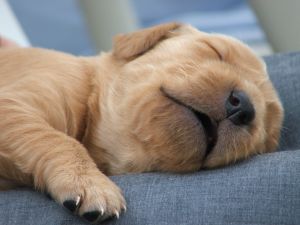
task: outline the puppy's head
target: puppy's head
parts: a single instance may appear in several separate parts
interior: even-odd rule
[[[116,36],[113,52],[109,55],[115,71],[101,86],[102,90],[100,98],[100,120],[96,123],[93,135],[93,145],[98,147],[98,150],[93,150],[91,154],[101,166],[105,167],[106,171],[111,174],[131,172],[156,171],[165,171],[184,172],[197,170],[204,167],[209,168],[221,166],[247,157],[251,155],[274,150],[277,146],[284,111],[268,76],[265,65],[247,46],[232,38],[221,35],[203,33],[191,27],[173,23],[166,24],[129,34]]]

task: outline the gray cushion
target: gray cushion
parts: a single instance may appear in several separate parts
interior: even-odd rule
[[[143,225],[152,224],[158,225],[171,224],[193,225],[197,224],[214,225],[229,224],[233,225],[250,224],[268,224],[277,225],[300,224],[300,151],[299,124],[300,106],[299,102],[300,96],[300,53],[295,53],[283,55],[278,55],[266,58],[272,79],[278,89],[286,111],[283,136],[280,149],[285,151],[261,155],[231,166],[219,169],[183,175],[167,174],[143,174],[120,176],[115,176],[111,178],[123,189],[128,205],[127,213],[122,215],[120,219],[107,222],[107,224]],[[54,202],[43,195],[32,191],[23,189],[5,192],[0,192],[0,224],[12,225],[21,224],[46,224],[50,225],[65,224],[86,224],[84,221],[72,215]]]
[[[194,225],[198,224],[209,225],[219,225],[228,224],[235,225],[248,224],[293,225],[300,224],[300,179],[299,175],[300,167],[300,150],[280,152],[258,156],[239,164],[221,169],[184,175],[160,174],[144,174],[125,176],[115,176],[111,178],[123,189],[128,205],[128,211],[121,216],[119,220],[113,220],[106,224],[142,225],[163,225],[167,224],[176,225]],[[19,191],[0,192],[0,224],[12,225],[43,224],[47,225],[68,224],[86,224],[83,220],[77,218],[51,200],[41,194],[28,190],[17,190]]]
[[[285,118],[283,127],[282,132],[281,145],[279,150],[284,150],[286,149],[291,150],[296,149],[300,149],[300,137],[299,139],[300,131],[300,77],[300,53],[294,52],[295,53],[284,54],[280,54],[264,58],[268,66],[268,70],[270,77],[282,100],[285,111]]]

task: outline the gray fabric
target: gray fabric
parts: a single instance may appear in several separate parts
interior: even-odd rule
[[[281,145],[279,150],[291,150],[300,149],[300,110],[300,53],[295,52],[295,53],[284,54],[280,54],[265,58],[267,64],[270,77],[282,100],[285,111],[285,118],[282,132]]]
[[[120,219],[107,222],[106,224],[145,225],[149,224],[160,225],[170,224],[175,225],[193,225],[197,224],[212,225],[230,224],[235,225],[248,224],[293,225],[300,224],[300,151],[299,124],[300,106],[299,102],[300,96],[300,52],[266,58],[272,79],[278,89],[286,111],[285,128],[280,149],[284,151],[257,156],[243,162],[224,168],[184,175],[164,174],[143,174],[120,176],[115,176],[111,178],[123,189],[128,205],[127,213],[122,215]],[[73,216],[54,202],[43,195],[29,190],[14,190],[16,191],[0,192],[0,224],[10,225],[23,224],[43,224],[52,225],[63,224],[67,225],[80,224],[87,224],[82,220]]]
[[[255,157],[245,162],[233,166],[211,171],[204,171],[197,173],[185,175],[157,174],[145,174],[111,177],[123,189],[128,205],[128,210],[119,220],[111,221],[106,224],[143,225],[151,224],[156,225],[170,224],[175,225],[194,225],[198,224],[209,225],[219,225],[228,224],[237,225],[246,224],[295,225],[300,223],[300,179],[299,175],[300,167],[300,150],[273,153]],[[28,190],[0,192],[0,224],[13,225],[20,224],[24,225],[35,224],[55,225],[62,224],[85,224],[85,222],[75,217],[46,197],[38,193]]]

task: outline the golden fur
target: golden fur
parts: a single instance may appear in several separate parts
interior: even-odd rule
[[[49,192],[56,201],[62,204],[65,200],[80,199],[77,211],[80,216],[86,212],[98,210],[106,216],[117,215],[125,208],[125,201],[119,189],[106,175],[121,174],[134,172],[159,171],[185,172],[225,165],[252,155],[274,150],[277,146],[284,110],[268,77],[265,65],[247,46],[232,38],[220,35],[203,33],[189,26],[171,23],[116,37],[113,50],[95,57],[78,57],[49,50],[33,48],[0,48],[0,190],[23,185],[33,186],[39,190]],[[255,118],[249,126],[235,126],[226,117],[224,102],[232,90],[243,90],[249,97],[255,108]],[[189,109],[173,101],[169,96],[200,112],[204,113],[218,123],[218,140],[210,153],[206,157],[205,150],[207,145],[203,128]]]

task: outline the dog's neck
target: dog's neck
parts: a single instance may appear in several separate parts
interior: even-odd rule
[[[114,78],[114,75],[118,75],[118,70],[121,65],[112,57],[111,53],[103,53],[102,55],[85,59],[89,69],[91,91],[87,103],[87,111],[85,121],[86,125],[84,134],[81,141],[88,150],[91,156],[94,160],[99,168],[106,173],[109,169],[108,161],[106,156],[104,155],[109,154],[107,149],[102,148],[98,135],[97,129],[100,123],[101,117],[101,101],[102,97]],[[98,153],[101,152],[101,154]]]
[[[139,150],[136,145],[134,149],[135,154],[132,154],[131,148],[123,148],[122,152],[116,150],[112,139],[108,145],[108,142],[104,143],[102,142],[112,137],[106,137],[103,135],[109,135],[109,131],[104,129],[109,129],[109,125],[106,120],[110,113],[114,113],[114,111],[110,112],[111,98],[116,97],[112,93],[115,87],[116,82],[124,73],[124,64],[129,63],[125,60],[116,59],[111,53],[106,53],[100,56],[88,59],[88,63],[92,69],[90,82],[91,90],[87,103],[86,130],[82,142],[84,146],[88,149],[89,153],[101,171],[108,175],[124,173],[135,171],[135,172],[148,170],[145,165],[148,165],[147,168],[151,169],[151,164],[149,158],[145,157],[142,147]],[[133,160],[139,162],[138,164],[132,165]],[[122,89],[122,84],[120,84],[120,89]]]

